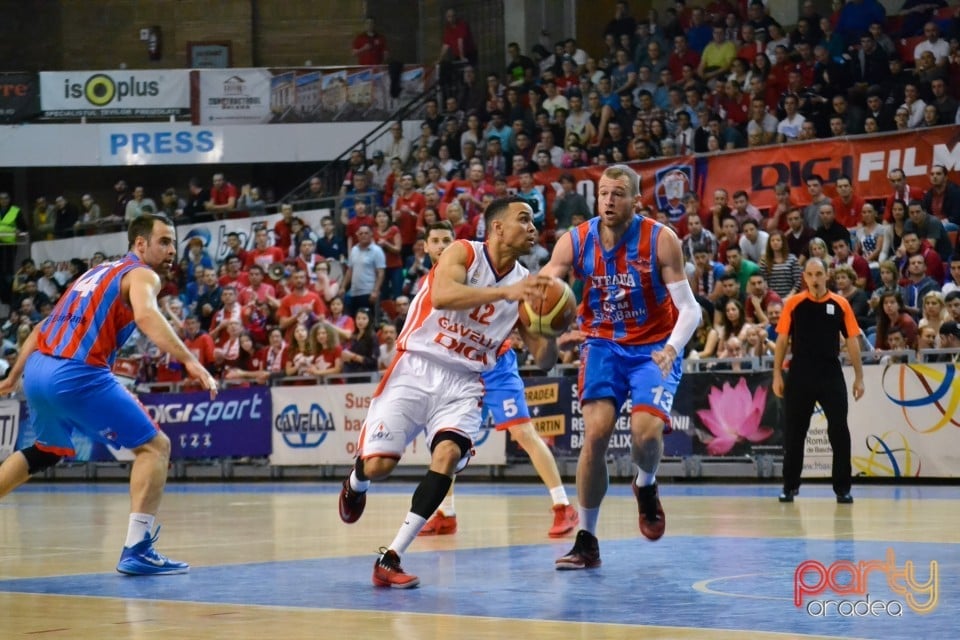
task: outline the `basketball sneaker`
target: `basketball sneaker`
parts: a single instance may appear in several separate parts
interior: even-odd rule
[[[781,503],[790,503],[794,502],[794,497],[799,494],[798,490],[790,490],[784,489],[779,496],[777,500]]]
[[[341,520],[345,523],[353,523],[357,521],[363,513],[366,502],[366,492],[358,492],[353,490],[350,486],[349,477],[343,481],[342,489],[339,496],[339,515]]]
[[[579,522],[579,517],[576,509],[571,504],[563,505],[559,504],[553,506],[554,520],[553,524],[548,533],[548,537],[561,537],[573,531]]]
[[[157,575],[180,574],[188,573],[190,568],[188,563],[172,560],[161,554],[153,548],[153,544],[157,541],[160,528],[159,525],[154,534],[146,533],[143,540],[130,547],[124,547],[120,559],[116,568],[118,572],[128,575]]]
[[[445,515],[442,511],[438,510],[426,523],[417,536],[446,535],[456,533],[457,529],[457,522],[456,515],[449,516]]]
[[[658,487],[656,483],[645,487],[638,487],[634,480],[632,487],[638,504],[639,518],[639,527],[643,535],[651,541],[655,541],[661,538],[665,531],[665,515],[658,494]]]
[[[854,500],[851,494],[848,493],[844,494],[838,494],[836,497],[836,502],[839,504],[853,504]]]
[[[379,548],[380,555],[374,566],[372,580],[374,585],[380,587],[387,587],[403,589],[417,587],[420,581],[418,577],[404,572],[401,567],[399,555],[395,551],[385,548]]]
[[[555,561],[555,569],[560,570],[574,570],[594,568],[601,565],[598,540],[595,536],[584,530],[580,530],[577,534],[574,545],[570,552]]]

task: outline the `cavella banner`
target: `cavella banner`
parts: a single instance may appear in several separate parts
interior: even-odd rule
[[[774,186],[781,181],[789,186],[792,204],[808,205],[810,200],[804,180],[815,173],[824,179],[828,197],[837,195],[832,185],[843,174],[851,178],[855,195],[865,198],[884,198],[892,191],[886,176],[891,169],[902,168],[911,186],[929,189],[929,170],[934,163],[944,165],[955,182],[960,165],[960,126],[943,126],[882,135],[862,136],[771,146],[706,155],[677,157],[629,163],[640,174],[643,203],[665,213],[683,231],[685,227],[685,211],[682,204],[682,194],[692,190],[704,199],[699,213],[706,217],[716,189],[725,189],[730,195],[739,190],[747,191],[751,203],[761,208],[775,207]],[[547,198],[548,211],[552,211],[553,201],[561,191],[559,176],[565,172],[572,173],[577,183],[576,190],[583,194],[592,209],[595,201],[595,186],[604,168],[592,166],[570,170],[557,169],[535,173],[535,182]],[[444,199],[450,200],[467,185],[456,181],[447,192]],[[516,188],[516,178],[509,178],[509,187]]]

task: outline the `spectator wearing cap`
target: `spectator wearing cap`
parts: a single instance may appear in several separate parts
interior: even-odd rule
[[[372,163],[367,169],[372,185],[376,190],[383,191],[386,186],[387,180],[391,173],[391,165],[385,161],[385,151],[377,149],[372,153]]]

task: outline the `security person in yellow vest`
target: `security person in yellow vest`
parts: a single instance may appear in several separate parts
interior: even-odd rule
[[[24,228],[24,220],[19,218],[20,208],[11,204],[9,193],[0,192],[0,243],[11,244],[16,242],[17,235],[18,231]]]

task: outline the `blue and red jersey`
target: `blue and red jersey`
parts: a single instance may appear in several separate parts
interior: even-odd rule
[[[93,366],[108,368],[112,366],[117,351],[127,340],[135,329],[133,310],[122,297],[121,280],[126,273],[145,264],[131,252],[118,261],[102,263],[83,274],[59,300],[48,318],[41,323],[37,349],[41,353],[56,357],[81,361]]]
[[[600,217],[595,217],[572,230],[573,266],[577,277],[585,283],[578,319],[581,331],[589,338],[607,339],[626,345],[642,345],[655,343],[668,338],[676,321],[678,313],[660,273],[656,251],[659,234],[666,228],[652,219],[635,215],[625,234],[614,248],[608,251],[603,248],[600,237]]]

